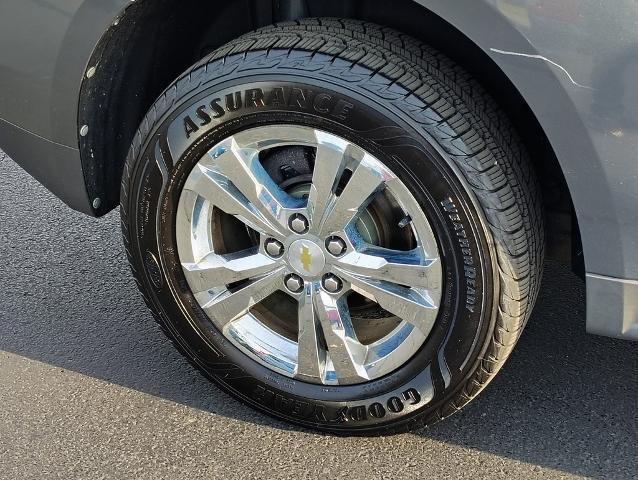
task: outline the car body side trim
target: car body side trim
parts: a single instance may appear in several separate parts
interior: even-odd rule
[[[589,333],[631,340],[638,340],[638,280],[623,279],[594,274],[586,273],[587,299],[587,329]]]
[[[85,186],[83,172],[81,167],[79,150],[44,138],[28,131],[5,120],[0,119],[0,144],[5,152],[10,156],[17,154],[21,157],[20,165],[46,187],[67,204],[73,208],[89,215],[93,214]],[[64,189],[57,188],[58,185],[67,185]]]

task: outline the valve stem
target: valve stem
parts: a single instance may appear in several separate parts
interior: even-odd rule
[[[407,215],[398,223],[399,228],[404,228],[412,222],[412,220],[411,216]]]

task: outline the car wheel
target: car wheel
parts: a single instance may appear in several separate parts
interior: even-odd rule
[[[124,168],[121,197],[122,228],[133,272],[155,318],[182,353],[207,377],[239,399],[268,414],[304,426],[342,434],[392,433],[430,424],[458,410],[480,392],[500,369],[521,334],[537,295],[543,260],[543,220],[537,184],[523,147],[497,105],[468,74],[444,56],[413,39],[384,27],[350,21],[318,19],[269,27],[234,40],[196,64],[161,95],[140,126]]]

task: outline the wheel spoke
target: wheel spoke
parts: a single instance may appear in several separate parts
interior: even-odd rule
[[[403,320],[404,320],[420,329],[424,335],[428,335],[437,317],[438,307],[426,291],[406,287],[392,283],[370,279],[351,274],[343,270],[336,268],[340,275],[351,284],[352,290],[376,302],[384,309]]]
[[[299,300],[298,317],[299,326],[298,341],[298,346],[297,369],[295,373],[295,377],[304,380],[310,381],[314,383],[322,383],[324,377],[326,356],[326,352],[319,344],[320,335],[314,303],[314,285],[310,283],[306,285],[303,294]]]
[[[201,306],[218,327],[222,329],[229,323],[248,312],[251,307],[262,301],[270,295],[282,287],[282,276],[283,268],[279,268],[271,273],[248,284],[236,290],[229,290],[225,288],[218,289],[217,293],[205,303]]]
[[[367,353],[367,348],[358,341],[349,313],[345,297],[338,299],[318,289],[315,295],[315,307],[326,341],[329,354],[335,370],[339,384],[345,384],[356,383],[367,380],[368,376],[364,366]]]
[[[320,235],[328,235],[335,232],[344,231],[349,224],[367,207],[374,197],[384,186],[387,181],[396,177],[379,162],[366,155],[356,168],[341,194],[336,198],[326,215],[320,229]]]
[[[207,255],[196,263],[186,263],[182,264],[188,283],[194,293],[198,293],[210,289],[227,285],[236,282],[260,276],[270,272],[280,263],[260,253],[256,253],[256,248],[251,249],[230,255],[219,255],[212,252]]]
[[[286,236],[280,225],[271,221],[258,211],[254,207],[244,195],[224,176],[215,170],[200,163],[193,170],[183,190],[188,190],[200,195],[224,212],[237,217],[244,223],[260,233],[280,239]]]
[[[308,213],[313,225],[312,232],[317,233],[325,215],[327,206],[331,204],[335,198],[334,191],[337,184],[344,172],[347,161],[346,151],[349,143],[331,135],[316,131],[317,141],[317,149],[312,181],[308,199]]]
[[[337,263],[339,267],[355,275],[372,278],[372,279],[420,288],[426,288],[437,287],[439,281],[438,272],[432,272],[431,266],[438,260],[423,258],[419,250],[400,251],[369,246],[364,249],[352,252],[339,259]]]
[[[286,210],[300,207],[301,201],[289,196],[275,183],[259,161],[259,151],[251,148],[243,148],[237,144],[235,138],[231,137],[211,154],[214,164],[219,170],[245,197],[253,206],[259,212],[272,223],[286,225],[287,219]]]

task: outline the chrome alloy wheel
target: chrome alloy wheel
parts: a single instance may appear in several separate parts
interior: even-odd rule
[[[224,336],[251,358],[282,375],[317,384],[345,385],[367,382],[392,372],[408,361],[424,344],[437,318],[442,288],[442,268],[434,233],[419,204],[401,180],[382,163],[361,148],[337,136],[312,128],[292,125],[262,126],[235,134],[214,146],[195,166],[184,184],[177,211],[176,236],[179,256],[186,279],[201,308]],[[305,195],[296,194],[275,182],[262,163],[263,155],[274,149],[294,146],[312,150],[315,165],[306,182]],[[400,221],[384,227],[404,230],[409,241],[398,249],[382,246],[371,232],[377,223],[394,221],[369,212],[378,197],[384,197],[399,213]],[[220,230],[239,224],[252,243],[244,248]],[[377,309],[374,317],[358,318],[361,306]],[[363,335],[359,331],[374,323],[376,335]],[[219,215],[233,219],[219,222]]]

